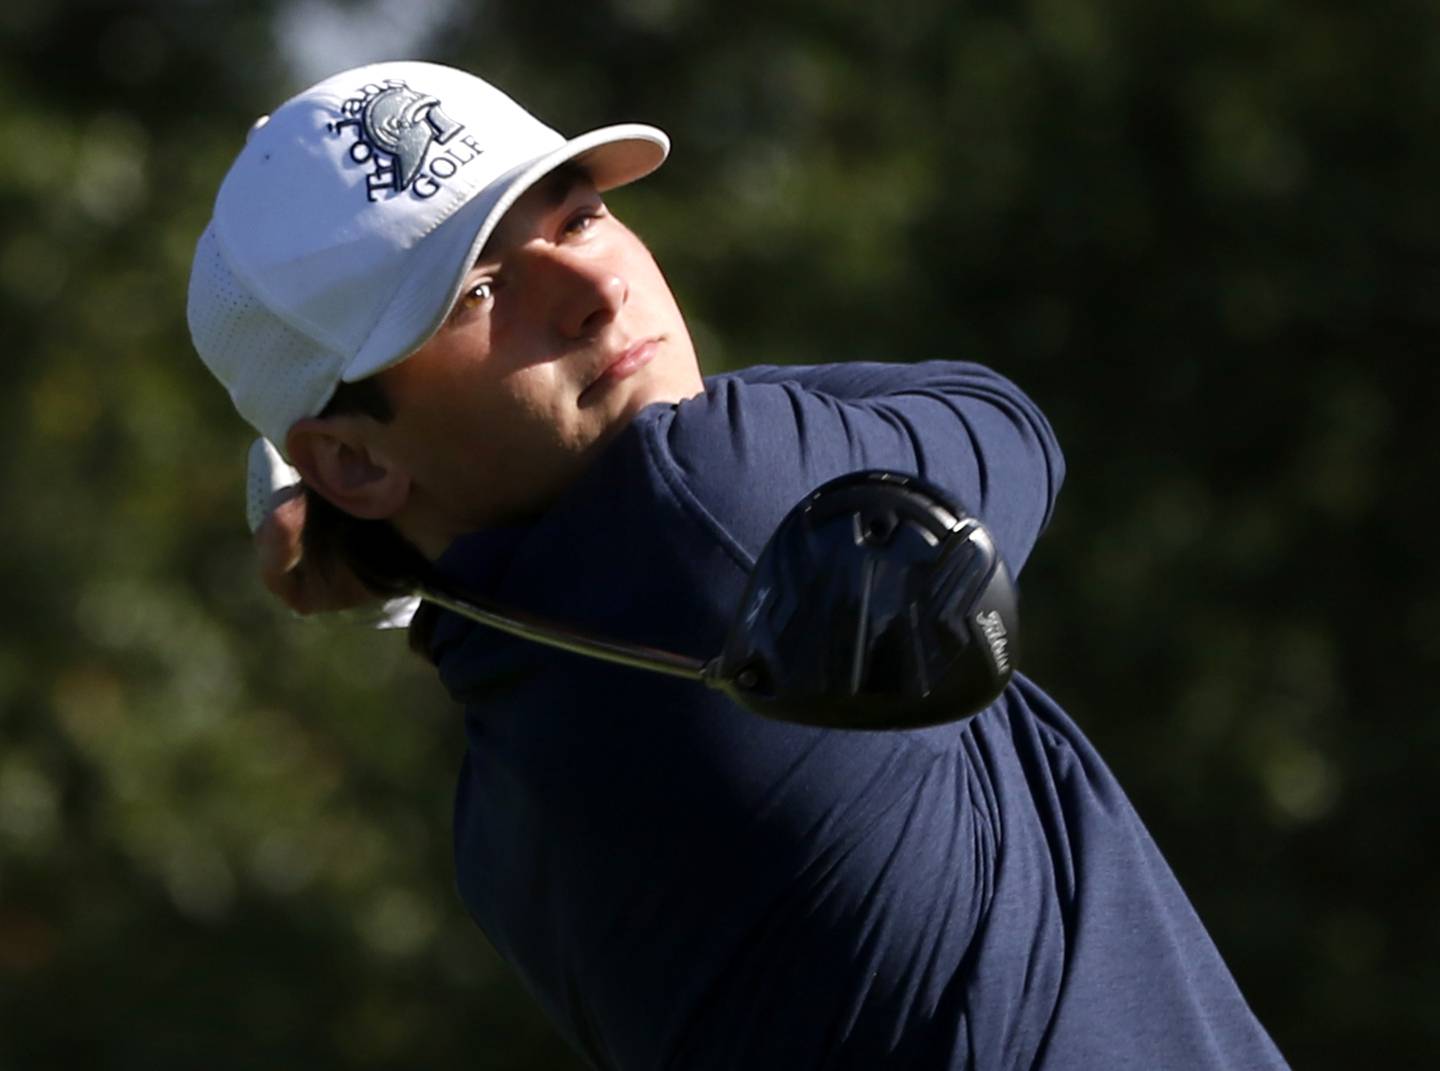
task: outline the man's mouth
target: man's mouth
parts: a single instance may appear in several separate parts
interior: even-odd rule
[[[615,354],[581,393],[578,400],[582,405],[592,400],[607,388],[629,377],[649,364],[656,355],[663,336],[657,336],[638,341],[624,348]]]

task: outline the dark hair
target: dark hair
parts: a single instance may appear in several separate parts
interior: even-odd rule
[[[303,556],[324,577],[338,566],[346,566],[369,591],[382,598],[408,595],[430,578],[431,563],[387,521],[359,518],[337,507],[311,487],[305,484],[306,522],[302,534]],[[383,423],[392,420],[395,413],[380,383],[374,378],[340,384],[320,416],[365,415]],[[426,658],[434,617],[425,603],[413,619],[409,631],[409,645]]]

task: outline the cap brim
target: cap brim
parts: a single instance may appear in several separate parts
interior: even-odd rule
[[[350,383],[378,373],[408,357],[441,326],[458,296],[465,278],[500,220],[520,196],[557,167],[572,161],[584,167],[601,193],[634,181],[657,169],[669,153],[669,139],[660,129],[642,124],[622,124],[602,128],[569,140],[481,190],[432,233],[415,252],[407,275],[369,338],[346,366],[341,379]]]

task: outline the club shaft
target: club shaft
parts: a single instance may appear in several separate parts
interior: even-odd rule
[[[454,613],[507,634],[573,653],[630,667],[708,683],[704,660],[634,644],[586,634],[541,618],[500,609],[473,596],[466,596],[432,587],[423,587],[415,591],[421,598]]]

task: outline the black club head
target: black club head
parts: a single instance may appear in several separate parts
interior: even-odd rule
[[[757,713],[782,720],[855,730],[909,728],[957,720],[978,712],[997,698],[1013,674],[1018,647],[1016,596],[1007,570],[985,528],[939,490],[917,478],[881,472],[857,472],[830,482],[813,492],[787,515],[760,555],[723,651],[712,670],[712,681]]]

